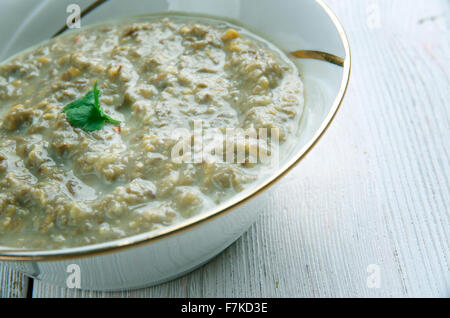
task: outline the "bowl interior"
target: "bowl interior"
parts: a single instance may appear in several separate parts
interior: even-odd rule
[[[82,26],[121,17],[146,13],[153,13],[169,11],[177,11],[206,14],[233,20],[247,27],[252,31],[268,39],[287,52],[298,50],[318,50],[342,57],[346,55],[340,35],[333,22],[317,1],[311,0],[302,1],[292,0],[277,1],[271,0],[216,0],[212,1],[196,0],[154,0],[150,1],[134,0],[122,1],[110,0],[93,11],[82,20]],[[0,62],[25,49],[49,38],[64,25],[68,15],[65,8],[74,1],[68,0],[43,0],[11,1],[0,2],[0,30],[17,30],[13,32],[0,32],[0,41],[4,44],[0,50]],[[296,149],[300,148],[313,137],[327,115],[339,91],[345,69],[325,62],[297,58],[296,62],[301,72],[305,83],[306,105],[308,119],[300,137]],[[93,0],[81,0],[77,2],[82,9],[95,1]]]
[[[280,163],[280,173],[294,163],[302,154],[306,152],[326,128],[337,109],[339,100],[343,97],[349,74],[349,58],[343,34],[318,0],[285,0],[281,1],[269,0],[216,0],[212,1],[196,0],[154,0],[150,1],[134,0],[122,1],[110,0],[82,19],[82,26],[93,24],[116,18],[140,14],[172,11],[205,14],[223,18],[239,24],[264,37],[286,52],[301,50],[317,50],[333,54],[346,59],[346,67],[340,67],[326,62],[299,58],[294,61],[300,70],[305,86],[305,114],[298,137],[293,147]],[[48,39],[64,25],[69,14],[66,10],[67,5],[72,4],[73,0],[39,0],[17,1],[8,0],[0,2],[0,30],[16,30],[12,32],[0,31],[0,40],[3,44],[0,50],[0,62],[25,49]],[[94,0],[77,0],[82,9],[91,4]],[[244,197],[248,193],[242,193],[239,197]]]

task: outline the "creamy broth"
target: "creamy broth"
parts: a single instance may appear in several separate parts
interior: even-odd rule
[[[261,162],[250,162],[248,153],[245,162],[218,162],[213,158],[221,155],[203,156],[202,161],[174,160],[172,151],[181,141],[194,144],[189,153],[182,153],[187,157],[196,151],[194,139],[195,124],[200,122],[205,134],[202,138],[204,149],[221,145],[227,129],[242,129],[232,143],[233,151],[254,149],[258,153],[271,147],[270,141],[258,140],[260,128],[275,132],[281,145],[289,143],[294,137],[303,109],[303,85],[296,67],[283,53],[268,42],[238,26],[210,19],[174,15],[166,17],[150,16],[117,21],[70,32],[39,46],[0,65],[0,245],[23,248],[59,248],[80,246],[113,240],[170,226],[221,204],[260,179],[262,170],[267,173],[275,167]],[[100,104],[106,114],[122,122],[120,128],[107,123],[101,130],[88,131],[72,126],[62,111],[66,105],[82,97],[91,90],[96,81],[101,92]],[[258,132],[258,137],[246,136],[252,130]]]

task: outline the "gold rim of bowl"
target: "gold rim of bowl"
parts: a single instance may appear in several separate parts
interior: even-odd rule
[[[342,25],[337,17],[331,9],[321,0],[315,0],[328,15],[333,22],[338,32],[345,50],[345,58],[342,59],[343,75],[339,91],[328,114],[315,134],[297,153],[270,178],[266,181],[262,183],[244,197],[238,197],[233,199],[223,208],[214,210],[208,213],[190,219],[180,224],[158,232],[149,232],[114,241],[74,248],[50,250],[10,249],[0,251],[0,261],[51,261],[73,259],[96,256],[107,253],[117,252],[127,249],[134,248],[176,235],[200,226],[234,210],[268,189],[297,165],[314,147],[325,133],[336,115],[342,103],[348,87],[351,70],[351,52],[348,39]],[[326,59],[318,58],[324,61],[331,62]]]

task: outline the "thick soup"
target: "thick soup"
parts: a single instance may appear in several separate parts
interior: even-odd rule
[[[303,86],[297,68],[283,53],[264,40],[237,26],[210,19],[177,16],[161,17],[152,16],[129,19],[91,27],[63,35],[0,65],[0,245],[23,248],[58,248],[79,246],[112,240],[169,226],[220,204],[258,180],[262,170],[266,172],[275,167],[259,160],[254,161],[252,155],[270,151],[275,137],[281,145],[292,139],[303,111]],[[223,153],[210,150],[226,144],[234,160],[214,160],[225,157]],[[201,127],[201,151],[195,137]],[[236,160],[240,149],[245,151],[243,161]],[[234,138],[226,140],[228,130],[234,130]],[[268,129],[267,139],[261,138],[263,129]],[[98,88],[98,102],[94,96],[95,82]],[[68,104],[74,107],[66,112]]]

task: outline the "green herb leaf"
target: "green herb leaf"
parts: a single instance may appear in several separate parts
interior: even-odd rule
[[[63,111],[66,115],[67,119],[72,126],[77,127],[89,132],[102,129],[105,123],[110,123],[117,126],[121,124],[121,122],[112,118],[104,113],[104,112],[100,106],[99,99],[101,92],[97,87],[97,81],[94,86],[93,90],[89,91],[85,96],[71,103],[64,107]]]

